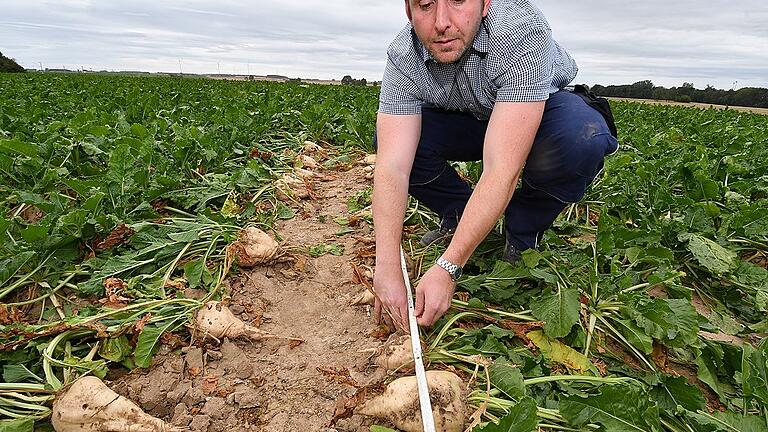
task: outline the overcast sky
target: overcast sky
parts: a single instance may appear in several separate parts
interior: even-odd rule
[[[161,71],[198,73],[277,74],[300,78],[340,79],[344,74],[380,81],[388,43],[406,23],[402,0],[208,0],[0,0],[0,51],[28,68],[52,68]],[[656,85],[673,86],[689,81],[702,88],[709,83],[719,88],[754,86],[768,87],[768,0],[648,0],[640,2],[597,0],[535,0],[551,24],[556,39],[570,52],[581,68],[576,83],[622,84],[650,78]]]

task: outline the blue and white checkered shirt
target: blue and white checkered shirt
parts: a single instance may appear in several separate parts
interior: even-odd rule
[[[576,63],[564,49],[553,39],[549,25],[540,10],[526,0],[493,0],[472,45],[460,60],[452,64],[441,64],[433,60],[427,49],[418,39],[409,23],[388,47],[388,59],[380,91],[379,112],[398,115],[420,114],[423,105],[432,105],[448,110],[469,111],[479,119],[488,120],[496,101],[515,102],[544,101],[553,93],[565,87],[575,78],[578,70]]]

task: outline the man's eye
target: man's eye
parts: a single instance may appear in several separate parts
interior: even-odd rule
[[[419,8],[426,11],[427,10],[432,6],[434,2],[430,1],[421,1],[423,2],[419,2]]]

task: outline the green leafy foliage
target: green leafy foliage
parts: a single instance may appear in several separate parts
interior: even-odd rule
[[[591,423],[600,425],[608,432],[625,432],[632,431],[643,432],[660,431],[661,428],[657,405],[646,398],[640,387],[633,385],[611,385],[601,387],[599,393],[585,397],[581,396],[569,396],[560,401],[560,413],[574,425],[581,426]]]
[[[510,409],[508,414],[501,418],[498,424],[490,423],[484,426],[473,429],[474,432],[533,432],[538,430],[537,406],[535,400],[529,397],[524,397],[515,405]]]
[[[0,420],[0,432],[34,432],[34,420],[26,418],[20,418],[22,419],[6,420]]]
[[[681,299],[657,299],[639,298],[634,300],[634,305],[627,307],[626,313],[635,323],[639,327],[644,330],[645,334],[663,342],[669,346],[676,347],[683,347],[697,343],[698,322],[697,313],[689,301]]]
[[[684,377],[673,377],[662,375],[652,387],[650,393],[650,398],[655,401],[661,410],[676,411],[680,407],[690,411],[694,411],[705,409],[706,402],[701,392],[696,386],[688,384]]]
[[[572,326],[578,321],[580,305],[579,300],[579,293],[577,289],[560,287],[559,283],[556,288],[552,293],[547,293],[535,299],[531,306],[534,317],[545,322],[544,330],[548,336],[556,338],[566,336],[570,331]]]
[[[699,235],[687,233],[683,233],[678,236],[679,241],[687,241],[688,248],[698,262],[703,266],[715,274],[722,274],[727,272],[734,268],[737,257],[736,253],[725,248],[713,241]]]
[[[768,343],[764,338],[757,350],[747,343],[743,347],[741,378],[744,396],[747,400],[755,399],[762,407],[768,407]]]
[[[522,374],[518,368],[504,360],[498,360],[490,366],[489,371],[491,383],[498,389],[511,398],[515,400],[519,400],[525,396],[525,387]]]
[[[695,431],[710,432],[767,432],[768,430],[765,419],[754,415],[742,415],[729,412],[717,412],[711,415],[701,412],[697,413],[688,413],[687,415],[690,419],[692,424],[696,427]]]

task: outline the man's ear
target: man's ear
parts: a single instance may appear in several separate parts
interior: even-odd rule
[[[407,16],[409,21],[412,21],[411,7],[410,2],[412,0],[405,0],[405,4],[406,14]]]
[[[488,11],[492,0],[483,0],[484,4],[483,7],[483,11],[482,15],[483,17],[487,16]]]

